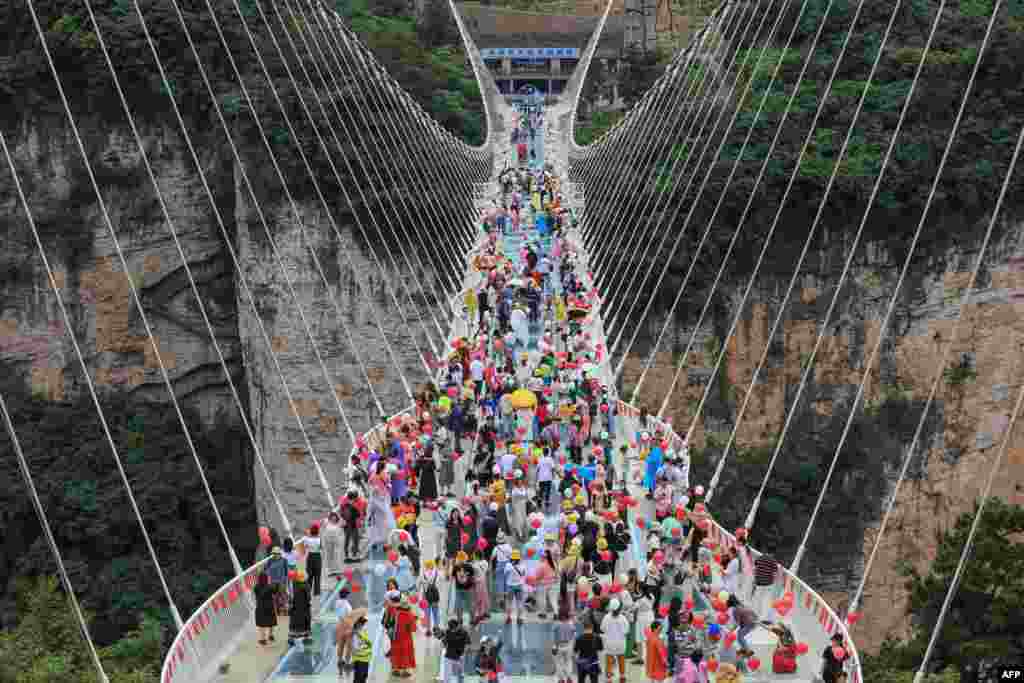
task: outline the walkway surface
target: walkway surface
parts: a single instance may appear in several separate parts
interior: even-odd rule
[[[214,679],[226,683],[249,683],[269,680],[314,682],[339,680],[334,635],[336,620],[334,604],[339,582],[327,578],[319,614],[315,617],[312,642],[289,647],[286,642],[287,619],[277,627],[277,643],[270,646],[258,646],[254,629],[250,628],[237,652],[230,658],[227,670]],[[472,664],[481,638],[486,635],[500,640],[504,645],[502,652],[506,674],[527,683],[553,681],[555,669],[551,651],[552,627],[550,620],[542,619],[535,613],[528,613],[521,624],[505,624],[504,614],[495,611],[489,619],[471,631],[472,645],[466,661],[467,679],[477,680]],[[383,557],[371,556],[367,561],[351,565],[354,583],[362,588],[349,599],[354,607],[369,607],[372,623],[377,627],[384,590]],[[415,638],[417,668],[411,682],[428,683],[443,677],[440,642],[419,630]],[[785,680],[800,683],[813,681],[821,660],[816,651],[798,659],[800,668],[797,674],[776,677],[764,670],[744,676],[743,681]],[[422,559],[437,557],[444,530],[437,524],[431,511],[425,509],[418,523]],[[540,169],[545,161],[545,151],[565,138],[554,128],[559,120],[552,115],[549,124],[530,146],[537,156],[530,166]],[[639,463],[628,464],[627,475],[631,495],[643,502],[629,515],[654,519],[652,505],[636,482]],[[758,629],[750,638],[753,648],[765,667],[770,668],[775,637],[764,629]],[[386,655],[386,637],[379,637],[377,642],[370,680],[379,683],[392,677]],[[516,262],[524,240],[539,241],[537,230],[532,225],[523,233],[504,236],[503,252]],[[617,569],[621,573],[634,566],[643,575],[644,548],[634,547]],[[531,362],[539,359],[538,340],[545,327],[543,323],[530,329]],[[628,441],[635,429],[624,417],[613,452]],[[637,683],[647,680],[642,666],[630,662],[627,666],[627,681]],[[555,492],[544,528],[557,527],[558,496]],[[710,619],[715,615],[699,592],[693,591],[690,596]],[[714,655],[722,662],[735,661],[735,648],[721,648]],[[442,624],[444,608],[449,602],[449,583],[441,582]],[[791,616],[787,621],[800,642],[804,626]],[[667,584],[662,604],[666,604],[680,589]],[[772,620],[778,617],[769,608],[761,614],[763,619]],[[642,543],[638,533],[633,537]]]

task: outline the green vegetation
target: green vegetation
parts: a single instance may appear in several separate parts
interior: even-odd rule
[[[617,123],[624,115],[620,112],[610,112],[598,111],[593,113],[587,122],[577,122],[575,129],[577,143],[581,145],[585,145],[589,144],[598,138]]]
[[[913,399],[912,391],[907,387],[901,383],[897,383],[892,385],[884,384],[880,387],[878,396],[865,401],[864,408],[865,413],[870,416],[877,416],[885,405],[893,401],[908,401]]]
[[[1024,528],[1024,508],[993,497],[987,503],[961,583],[950,607],[934,652],[932,664],[948,671],[934,679],[942,683],[959,681],[957,672],[983,662],[1018,661],[1022,654],[1018,636],[1024,628],[1024,543],[1020,541]],[[863,657],[864,681],[902,682],[918,666],[959,561],[969,530],[978,511],[961,514],[953,527],[939,536],[937,554],[928,571],[923,574],[908,564],[902,568],[910,594],[908,609],[916,625],[910,638],[906,642],[887,641],[877,656]]]
[[[943,377],[947,384],[951,386],[960,386],[977,379],[977,371],[966,357],[959,362],[947,368],[943,372]]]
[[[6,683],[94,683],[98,678],[77,621],[66,597],[60,589],[56,577],[19,581],[17,593],[16,626],[0,633],[0,679]],[[158,679],[163,656],[162,630],[159,620],[154,615],[139,615],[141,617],[141,623],[121,639],[99,650],[100,658],[112,683],[147,683]],[[138,610],[138,601],[125,600],[125,609]],[[92,615],[87,614],[87,623],[92,622]]]

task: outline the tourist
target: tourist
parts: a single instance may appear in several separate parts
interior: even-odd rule
[[[606,661],[606,677],[609,682],[613,677],[614,664],[618,665],[620,683],[625,683],[626,679],[625,672],[625,660],[627,636],[629,629],[629,621],[622,612],[621,601],[613,598],[609,603],[609,612],[603,619],[601,623],[601,630]]]
[[[268,574],[264,572],[259,575],[254,591],[256,600],[255,615],[255,622],[258,634],[258,643],[262,646],[275,641],[273,631],[277,624],[277,617],[275,609],[275,590],[270,581]]]
[[[589,677],[590,683],[598,683],[600,671],[600,652],[605,648],[601,637],[594,633],[594,625],[588,620],[583,624],[583,634],[577,638],[574,644],[574,652],[576,659],[578,679],[578,683],[585,683]]]
[[[645,654],[645,671],[648,679],[653,682],[662,682],[668,677],[668,659],[666,646],[661,637],[661,622],[653,621],[650,626],[644,632]]]

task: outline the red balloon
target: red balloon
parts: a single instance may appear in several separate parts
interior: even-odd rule
[[[464,525],[468,525],[472,524],[473,521],[471,516],[467,515],[465,515],[462,520],[464,524]]]
[[[637,518],[636,521],[636,526],[641,529],[644,529],[646,525],[646,521],[642,518]]]
[[[582,589],[581,588],[578,592],[578,598],[581,600],[585,600],[588,594],[586,590]]]
[[[477,542],[477,548],[482,551],[488,547],[488,543],[486,539],[480,538]]]
[[[859,621],[861,617],[861,613],[857,612],[852,612],[847,615],[847,620],[850,625],[854,625]]]
[[[354,593],[359,593],[361,590],[361,585],[357,583],[352,583],[350,587],[351,592]]]
[[[538,518],[534,518],[531,522],[531,527],[534,529],[538,529],[542,526],[542,522],[543,521]]]
[[[756,671],[760,668],[761,662],[757,657],[751,657],[747,662],[748,667],[752,671]]]
[[[800,655],[806,654],[809,650],[809,645],[804,642],[798,642],[795,646],[797,654]]]
[[[497,673],[494,671],[490,671],[487,675],[488,680],[492,681],[497,679]]]
[[[592,609],[599,609],[601,605],[601,601],[599,597],[595,597],[591,600],[590,604]]]
[[[354,574],[354,571],[350,568],[348,568],[343,571],[343,574],[347,580],[351,582],[353,578]]]
[[[296,570],[290,570],[288,573],[288,578],[293,581],[297,579],[298,573]]]
[[[686,511],[684,506],[681,505],[676,508],[675,513],[676,518],[680,521],[684,521],[686,517]]]
[[[461,539],[462,545],[466,545],[469,541],[470,537],[468,533],[463,532],[461,536]]]
[[[684,602],[684,604],[686,611],[692,611],[694,606],[694,602],[692,597],[687,597]]]
[[[668,616],[669,611],[669,607],[666,605],[662,605],[659,609],[659,613],[661,617],[665,617]]]
[[[707,530],[710,524],[709,519],[703,518],[697,522],[697,526],[703,530]]]
[[[696,628],[703,628],[705,624],[705,618],[703,614],[695,614],[693,618],[693,623]]]
[[[528,548],[526,551],[526,557],[532,559],[536,553],[536,550],[533,548]]]
[[[617,581],[611,584],[609,589],[612,594],[616,594],[622,591],[622,586]]]
[[[713,673],[717,671],[719,667],[719,663],[716,659],[712,658],[707,661],[707,670]]]
[[[398,561],[399,557],[398,553],[393,551],[390,551],[387,555],[388,560],[393,563],[395,563]]]
[[[846,652],[844,648],[840,646],[833,646],[832,651],[833,657],[837,660],[843,660],[846,656]]]
[[[600,552],[601,559],[607,562],[611,561],[612,557],[611,551],[605,550]]]
[[[681,537],[682,529],[678,527],[674,527],[672,530],[672,536],[676,538],[677,538]]]
[[[726,646],[728,646],[736,640],[737,636],[734,631],[728,631],[725,636],[725,640],[724,641]]]
[[[717,620],[720,625],[727,625],[729,622],[729,616],[727,612],[719,612]]]
[[[425,609],[428,607],[428,603],[426,599],[425,598],[421,598],[419,602],[419,606],[423,609]]]

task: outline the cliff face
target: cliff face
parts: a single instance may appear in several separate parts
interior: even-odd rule
[[[936,535],[972,506],[991,467],[1024,375],[1024,298],[1024,274],[1017,265],[1024,245],[1024,232],[1017,223],[1002,225],[989,249],[976,291],[959,324],[958,341],[944,363],[948,369],[963,357],[972,370],[949,373],[928,416],[908,479],[901,488],[861,606],[867,616],[855,632],[860,646],[873,651],[887,635],[904,635],[910,623],[905,616],[906,595],[898,569],[904,562],[926,570],[935,552]],[[939,342],[948,350],[961,299],[977,257],[981,233],[965,229],[954,248],[916,263],[904,285],[883,344],[809,542],[800,573],[838,607],[844,608],[858,582],[939,364]],[[842,239],[812,254],[789,303],[782,301],[794,264],[777,259],[758,280],[736,332],[725,347],[726,358],[695,428],[694,481],[706,484],[714,470],[781,307],[787,308],[737,436],[739,451],[731,452],[712,506],[728,525],[742,525],[794,400],[802,372],[836,288],[846,254]],[[867,245],[849,275],[767,489],[753,531],[755,544],[790,562],[803,535],[875,343],[904,258],[876,243]],[[701,329],[693,328],[704,300],[699,294],[686,299],[641,389],[641,401],[657,412],[692,334],[696,335],[687,364],[666,411],[682,434],[687,430],[714,367],[713,357],[729,330],[749,274],[730,280]],[[1024,438],[1017,434],[996,484],[996,495],[1024,504]],[[665,319],[664,313],[646,324],[637,351],[629,357],[622,384],[632,387]]]
[[[415,334],[428,350],[417,322],[404,323],[386,292],[365,241],[356,238],[351,214],[338,214],[340,240],[317,203],[296,194],[306,231],[301,230],[281,189],[257,174],[268,162],[243,149],[261,204],[335,386],[327,386],[264,232],[226,144],[212,136],[194,139],[203,166],[282,369],[279,374],[256,326],[256,314],[243,292],[201,183],[178,131],[159,124],[139,122],[147,150],[212,323],[284,507],[298,532],[325,510],[326,500],[283,392],[281,374],[288,383],[317,456],[338,496],[351,443],[329,391],[336,388],[354,430],[366,430],[379,418],[345,331],[351,333],[387,413],[408,407],[404,389],[380,339],[371,309],[376,310],[412,387],[426,376],[410,335]],[[72,135],[61,114],[39,112],[6,134],[53,271],[134,486],[148,524],[158,527],[157,552],[169,572],[180,610],[186,614],[231,573],[227,555],[173,411],[152,350]],[[48,511],[58,522],[58,541],[75,569],[87,606],[110,618],[107,637],[135,624],[135,607],[162,605],[131,514],[108,516],[111,508],[130,510],[98,424],[56,303],[9,173],[0,174],[0,274],[0,354],[8,397]],[[199,453],[243,565],[252,559],[257,521],[282,528],[225,378],[129,128],[102,119],[78,119],[102,193],[178,397],[189,418]],[[21,484],[11,486],[1,533],[9,552],[0,568],[0,584],[9,600],[17,576],[53,566]],[[403,306],[409,282],[432,283],[432,270],[413,273],[404,268],[400,255],[378,247]],[[339,321],[310,255],[315,248],[344,317]],[[59,524],[77,507],[75,501],[85,495],[88,524]],[[426,316],[430,294],[413,286],[410,295]],[[6,481],[19,482],[12,452],[4,455]],[[138,597],[139,605],[114,601],[117,586]],[[95,467],[74,463],[81,450],[95,451]],[[146,423],[145,447],[133,431],[141,420]],[[106,589],[93,582],[107,577]],[[25,403],[13,402],[20,390]]]

